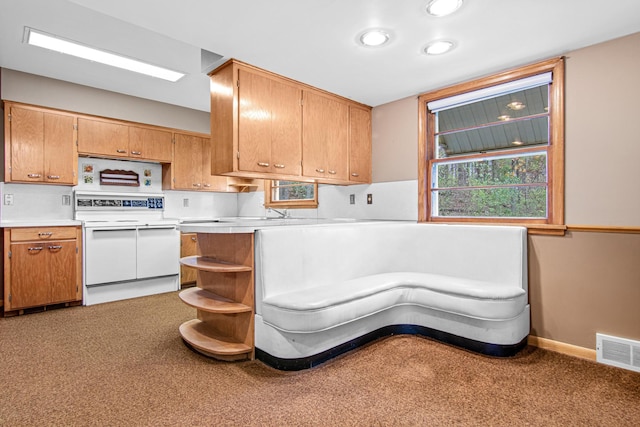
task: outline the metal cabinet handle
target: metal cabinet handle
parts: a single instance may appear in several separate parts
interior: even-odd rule
[[[50,179],[55,180],[60,179],[60,176],[58,175],[47,175],[47,179]]]
[[[191,240],[195,242],[197,241],[196,237],[191,237]]]
[[[331,174],[335,175],[337,172],[334,170],[329,170],[328,173]]]
[[[285,168],[285,165],[283,164],[274,164],[275,169],[276,168],[281,168],[279,169]]]
[[[48,246],[48,249],[51,250],[55,250],[62,249],[63,246],[61,245],[56,245],[52,246]]]
[[[127,153],[127,151],[122,149],[117,149],[116,152],[119,153],[123,154]]]
[[[35,251],[40,251],[44,248],[41,246],[39,247],[28,247],[28,251],[30,252]]]
[[[354,172],[354,173],[351,174],[351,176],[355,177],[359,177],[359,174]]]
[[[203,186],[209,188],[207,187],[211,187],[211,184],[205,183]]]
[[[267,162],[258,162],[257,165],[261,167],[269,167],[269,163]]]
[[[131,154],[136,155],[141,155],[141,152],[139,151],[131,151]]]
[[[40,237],[51,237],[53,234],[53,232],[39,232],[38,235]]]
[[[202,185],[199,183],[193,183],[192,186],[195,187],[199,187]]]
[[[317,171],[316,172],[320,173],[324,173],[326,171],[323,169],[319,168],[315,170]]]
[[[40,178],[42,175],[38,173],[31,173],[27,175],[29,178]]]

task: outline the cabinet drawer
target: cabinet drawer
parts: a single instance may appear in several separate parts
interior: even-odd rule
[[[75,227],[40,227],[36,228],[11,228],[11,242],[24,241],[62,239],[75,239],[77,231]]]

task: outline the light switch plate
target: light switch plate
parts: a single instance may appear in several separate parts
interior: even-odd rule
[[[4,197],[4,205],[13,205],[14,203],[14,198],[13,194],[5,194]]]

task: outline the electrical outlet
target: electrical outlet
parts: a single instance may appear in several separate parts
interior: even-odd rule
[[[62,195],[62,205],[65,206],[70,206],[71,204],[71,196],[69,195]]]
[[[14,203],[14,198],[13,194],[5,194],[4,197],[4,204],[7,205],[13,205]]]
[[[372,199],[372,194],[370,193],[368,194],[367,195],[367,204],[372,204],[373,200]]]
[[[183,198],[183,207],[188,208],[189,206],[189,199],[187,198]]]
[[[355,204],[355,194],[350,194],[349,198],[350,197],[350,198],[349,201],[350,199],[350,204]]]

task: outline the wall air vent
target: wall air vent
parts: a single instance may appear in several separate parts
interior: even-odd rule
[[[596,333],[596,358],[598,362],[638,372],[640,372],[640,341],[636,341],[607,335]]]

